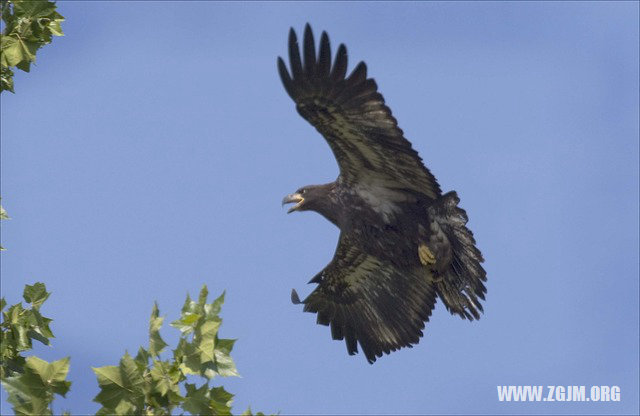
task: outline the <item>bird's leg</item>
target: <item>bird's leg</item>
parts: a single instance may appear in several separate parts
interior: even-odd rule
[[[418,248],[418,253],[421,263],[425,266],[435,265],[436,261],[435,255],[431,251],[425,244],[420,244]],[[440,276],[436,277],[436,271],[432,270],[431,276],[434,283],[442,282],[443,278],[444,277]]]
[[[424,244],[420,244],[418,248],[418,252],[419,258],[421,263],[426,266],[431,265],[436,263],[436,259],[435,256],[428,247]]]

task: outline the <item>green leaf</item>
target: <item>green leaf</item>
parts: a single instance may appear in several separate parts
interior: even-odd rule
[[[52,35],[57,36],[64,36],[64,34],[61,28],[61,22],[65,20],[66,19],[54,19],[49,23],[48,27],[52,34]]]
[[[186,383],[185,385],[186,391],[185,400],[181,407],[194,415],[207,415],[214,414],[213,409],[210,405],[209,390],[206,384],[202,385],[200,388],[196,389],[195,384]]]
[[[188,334],[192,332],[196,328],[198,321],[201,317],[201,315],[194,313],[188,312],[184,312],[181,318],[175,321],[171,322],[170,325],[180,330],[184,334]]]
[[[43,391],[35,383],[32,377],[25,377],[25,375],[21,375],[3,379],[2,384],[8,394],[8,400],[13,406],[14,413],[17,415],[52,415],[48,407],[49,404],[48,397],[42,395]]]
[[[51,391],[64,397],[68,391],[71,383],[65,380],[69,369],[70,359],[69,357],[50,363],[35,356],[27,357],[25,367],[33,373],[39,376],[44,386]],[[25,372],[27,375],[29,372]]]
[[[159,331],[165,318],[159,317],[159,310],[156,303],[154,303],[150,320],[149,329],[149,353],[154,356],[159,356],[163,349],[168,345],[162,338]]]
[[[16,66],[25,71],[28,72],[28,64],[36,59],[35,53],[40,46],[37,42],[30,41],[16,36],[3,36],[0,42],[0,46],[2,54],[0,61],[3,66]]]
[[[13,1],[14,7],[14,12],[17,17],[26,17],[30,18],[45,17],[49,16],[55,13],[56,7],[55,3],[45,0],[30,0],[28,1]]]
[[[122,400],[124,401],[119,402],[117,406],[115,407],[114,412],[117,415],[129,415],[136,414],[138,409],[129,401]]]
[[[200,358],[202,363],[209,361],[214,361],[215,357],[214,353],[216,337],[218,330],[221,324],[221,320],[218,318],[215,320],[210,320],[205,322],[200,326],[197,344],[197,348],[200,353]]]
[[[210,395],[212,402],[213,406],[216,410],[216,414],[230,414],[232,402],[234,395],[228,392],[222,387],[215,387],[210,390]]]
[[[33,356],[27,358],[23,374],[3,379],[2,383],[7,391],[9,401],[13,406],[15,414],[27,415],[51,414],[49,407],[55,393],[64,396],[68,392],[71,383],[65,380],[69,369],[69,357],[50,363]]]
[[[203,307],[206,303],[206,302],[208,295],[208,290],[206,285],[203,285],[199,295],[198,304]]]
[[[27,320],[32,329],[43,336],[49,338],[53,338],[54,336],[49,326],[52,321],[52,319],[44,317],[40,314],[39,309],[34,308],[29,311],[30,312],[27,318]]]
[[[0,92],[6,90],[11,91],[9,92],[15,93],[14,88],[13,75],[14,75],[12,70],[6,67],[2,67],[0,75]],[[6,211],[0,207],[0,215],[6,215]],[[5,219],[9,217],[7,217],[0,219]],[[0,246],[0,250],[4,250],[1,248]]]
[[[31,303],[34,308],[38,309],[44,301],[46,301],[50,295],[50,293],[46,291],[46,287],[44,283],[38,282],[33,285],[26,285],[23,292],[23,296],[26,302]]]
[[[21,320],[24,321],[23,314],[24,316],[25,309],[23,308],[21,303],[10,306],[8,310],[3,313],[3,317],[6,324],[18,324]]]
[[[26,361],[23,356],[10,354],[5,354],[2,360],[3,361],[2,374],[2,378],[10,376],[16,373],[20,373],[20,374],[24,372],[24,368]]]
[[[43,344],[45,345],[49,345],[50,344],[49,339],[43,336],[39,333],[33,330],[28,330],[26,334],[29,338],[37,340]]]
[[[13,328],[14,335],[18,335],[15,338],[17,342],[16,345],[16,351],[24,351],[28,350],[32,348],[32,344],[31,340],[28,335],[29,332],[29,328],[25,326],[12,325],[12,330]]]
[[[150,356],[148,351],[141,347],[140,347],[136,356],[134,359],[138,365],[141,370],[139,371],[142,371],[148,366],[149,362]]]
[[[224,377],[235,376],[240,376],[237,370],[234,362],[231,356],[223,351],[216,349],[215,353],[215,357],[216,371],[219,375]]]
[[[211,305],[211,310],[210,308],[209,314],[218,316],[224,303],[226,291],[222,291],[224,292],[217,298],[214,301]]]
[[[231,351],[236,340],[230,339],[216,339],[216,347],[214,351],[214,356],[213,365],[209,366],[205,374],[208,378],[212,378],[216,374],[224,377],[235,376],[240,376],[237,370],[234,362],[230,354]]]
[[[180,382],[183,376],[177,367],[173,364],[167,361],[155,361],[153,367],[150,372],[150,375],[155,384],[155,389],[163,396],[167,395],[169,392],[173,392],[178,395],[180,394],[178,383]]]
[[[0,220],[5,220],[10,218],[8,215],[7,211],[0,205]],[[10,74],[13,75],[13,73]]]
[[[207,384],[203,384],[200,388],[196,388],[194,384],[185,384],[187,393],[182,408],[187,411],[193,414],[204,415],[230,415],[232,399],[234,397],[222,387],[216,387],[209,389]]]
[[[217,349],[227,354],[230,354],[237,340],[235,339],[218,339],[217,342]]]
[[[108,409],[118,410],[118,406],[133,406],[138,409],[144,408],[144,394],[143,389],[144,381],[134,361],[128,353],[125,353],[120,362],[119,366],[107,366],[93,369],[97,377],[101,391],[93,400]],[[123,401],[129,403],[121,405]]]
[[[115,408],[120,401],[127,398],[130,392],[127,388],[122,380],[119,367],[117,366],[106,366],[98,368],[92,368],[98,379],[98,383],[102,390],[93,400],[108,408]]]
[[[30,72],[31,63],[28,61],[22,61],[16,65],[16,68],[20,69],[25,72]]]
[[[182,313],[189,312],[193,303],[193,302],[191,299],[189,294],[187,293],[185,302],[181,310]]]
[[[201,372],[201,361],[199,352],[195,346],[184,339],[181,339],[175,351],[174,349],[174,357],[179,366],[180,370],[186,375],[190,374],[199,375]]]

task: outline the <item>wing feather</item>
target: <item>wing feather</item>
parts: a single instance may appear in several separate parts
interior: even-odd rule
[[[297,85],[303,81],[304,77],[298,44],[297,39],[297,35],[292,27],[289,34],[289,56],[292,76]]]
[[[357,181],[420,193],[435,200],[442,193],[435,178],[425,166],[417,153],[403,134],[373,79],[367,77],[367,65],[360,61],[347,78],[348,55],[346,47],[341,43],[332,64],[330,41],[325,31],[321,36],[318,56],[311,27],[307,25],[304,32],[303,50],[304,64],[301,60],[298,39],[292,28],[289,35],[290,74],[282,60],[278,59],[278,69],[285,89],[295,102],[298,112],[322,134],[330,146],[337,160],[342,180],[348,183]]]
[[[351,87],[351,88],[360,84],[366,80],[367,72],[367,68],[365,62],[359,62],[347,79],[347,87]]]
[[[303,302],[305,311],[317,313],[317,323],[323,325],[330,325],[332,338],[345,341],[349,355],[357,353],[359,344],[368,361],[372,364],[377,358],[403,347],[408,347],[419,342],[425,321],[428,321],[436,301],[436,288],[423,270],[401,270],[384,260],[363,252],[357,248],[357,238],[342,232],[333,261],[314,279],[319,285]]]
[[[278,70],[285,89],[292,98],[294,93],[293,87],[294,89],[293,81],[287,69],[283,59],[279,57],[278,60]]]
[[[319,79],[325,79],[329,77],[331,64],[331,51],[329,39],[327,33],[323,32],[321,36],[320,44],[320,48],[318,62],[317,75]]]
[[[305,73],[309,78],[313,79],[314,74],[316,71],[316,60],[315,43],[313,34],[311,28],[308,23],[305,28],[304,39],[304,65]]]
[[[340,84],[340,81],[344,80],[346,74],[348,63],[348,59],[346,47],[344,44],[340,44],[337,52],[332,71],[331,72],[331,76],[329,80],[331,84],[335,85]]]

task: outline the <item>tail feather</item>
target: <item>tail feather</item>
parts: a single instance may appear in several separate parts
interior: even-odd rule
[[[430,218],[447,238],[451,256],[450,262],[444,265],[438,272],[440,278],[436,283],[437,292],[449,312],[458,315],[464,319],[479,319],[483,309],[479,299],[485,300],[486,288],[484,284],[486,280],[486,273],[481,264],[484,260],[481,253],[477,248],[473,233],[466,226],[468,219],[466,212],[457,206],[459,199],[456,193],[453,191],[445,194],[428,207],[428,214]]]

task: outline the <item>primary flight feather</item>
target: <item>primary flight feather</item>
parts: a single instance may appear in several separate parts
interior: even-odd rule
[[[295,205],[287,212],[311,210],[319,213],[341,229],[338,245],[333,260],[310,281],[319,285],[303,302],[293,290],[293,303],[304,303],[304,311],[317,313],[317,323],[330,326],[333,339],[345,340],[350,356],[358,351],[358,343],[370,364],[386,353],[418,343],[438,297],[450,312],[470,320],[479,319],[486,290],[482,255],[476,247],[472,232],[466,227],[467,215],[458,205],[459,199],[454,191],[443,194],[436,180],[403,134],[372,78],[368,78],[366,63],[360,62],[347,77],[347,48],[341,44],[332,63],[329,38],[324,31],[321,36],[318,53],[311,28],[306,24],[301,58],[296,32],[292,29],[289,34],[289,70],[282,58],[278,58],[278,69],[286,91],[295,102],[297,111],[323,135],[336,157],[341,172],[336,181],[328,184],[305,186],[282,200]]]

